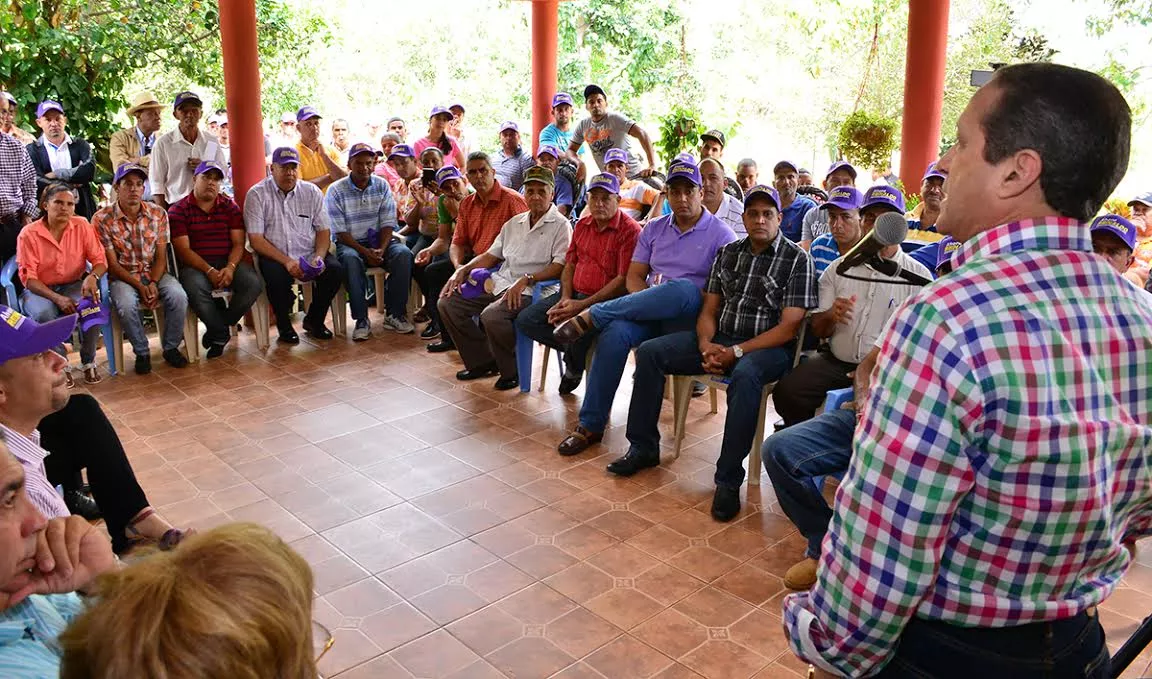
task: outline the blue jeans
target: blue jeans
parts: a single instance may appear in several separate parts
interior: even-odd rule
[[[854,410],[837,409],[777,432],[765,440],[762,450],[764,468],[771,481],[783,511],[808,541],[806,557],[819,558],[821,544],[833,514],[814,478],[846,472],[849,465],[856,422]]]
[[[263,283],[253,267],[245,262],[240,262],[235,269],[229,289],[232,294],[226,306],[222,300],[212,296],[213,286],[206,274],[190,266],[183,267],[180,272],[180,281],[197,316],[206,326],[205,338],[209,344],[223,346],[230,342],[232,326],[237,324],[263,291]],[[218,258],[207,262],[219,269],[227,264],[227,258]]]
[[[188,303],[186,293],[180,284],[172,275],[165,273],[156,283],[158,288],[160,304],[165,316],[164,328],[160,329],[162,350],[177,349],[182,341]],[[110,283],[110,294],[113,306],[119,317],[124,334],[129,340],[136,356],[149,356],[149,346],[147,336],[140,315],[140,299],[137,290],[127,282],[113,279]]]
[[[377,295],[384,295],[387,315],[402,319],[406,317],[406,308],[411,284],[414,255],[406,246],[395,240],[391,240],[385,248],[383,267],[389,274],[386,280],[386,291],[376,291]],[[368,321],[366,262],[354,248],[337,242],[337,256],[343,266],[345,274],[345,283],[348,294],[352,318],[357,321]]]
[[[701,303],[701,291],[690,281],[674,280],[626,296],[594,305],[589,309],[594,323],[600,332],[588,377],[585,395],[579,417],[581,426],[591,432],[602,432],[605,428],[630,350],[651,338],[693,328]]]
[[[553,333],[554,327],[547,319],[547,313],[560,299],[560,293],[556,292],[533,303],[516,316],[515,327],[526,336],[541,344],[562,352],[565,364],[572,372],[583,372],[587,353],[598,334],[595,330],[585,334],[575,342],[567,346],[561,346],[555,339]],[[574,292],[574,299],[582,299],[588,296]]]
[[[739,489],[745,478],[744,461],[751,451],[759,416],[762,391],[765,385],[779,380],[791,368],[792,352],[784,346],[748,352],[736,362],[729,376],[730,381],[727,388],[727,411],[721,448],[714,479],[716,485]],[[666,375],[698,375],[704,372],[697,334],[693,331],[684,331],[649,340],[640,345],[636,355],[636,368],[628,420],[627,437],[633,450],[649,455],[658,455],[660,439],[658,424]],[[743,341],[718,333],[713,339],[715,343],[730,347]]]
[[[63,315],[55,303],[30,291],[26,288],[21,295],[22,309],[27,316],[36,322],[41,323],[53,320]],[[81,364],[85,367],[94,366],[95,362],[96,344],[100,331],[100,326],[94,326],[86,332],[82,332],[80,351]],[[66,284],[49,286],[54,292],[64,295],[76,301],[81,299],[82,280]],[[60,355],[67,357],[62,345],[55,349]]]

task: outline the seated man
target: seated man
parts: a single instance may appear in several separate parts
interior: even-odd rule
[[[936,231],[936,221],[939,216],[944,198],[946,197],[943,186],[947,176],[946,172],[938,168],[935,162],[928,166],[920,187],[921,203],[905,215],[910,228],[905,244],[906,251],[918,244],[926,246],[939,242],[944,236]],[[918,260],[927,267],[931,268],[931,264]]]
[[[1136,239],[1136,228],[1133,223],[1119,215],[1107,214],[1095,218],[1092,222],[1090,228],[1091,239],[1094,253],[1104,258],[1119,274],[1124,275],[1130,268],[1133,262]]]
[[[773,185],[778,190],[783,210],[783,217],[781,225],[781,230],[787,238],[795,242],[801,241],[802,237],[803,219],[809,211],[816,208],[816,203],[811,199],[797,193],[799,182],[798,167],[793,161],[781,160],[773,168],[774,180]]]
[[[711,157],[701,159],[699,166],[703,183],[703,201],[704,207],[732,229],[740,237],[746,236],[742,219],[743,205],[741,200],[726,192],[724,168],[720,161]]]
[[[189,363],[178,347],[182,341],[187,309],[187,296],[177,280],[167,272],[167,248],[170,237],[167,212],[156,203],[142,201],[147,174],[140,165],[125,164],[116,169],[113,184],[116,199],[113,204],[98,211],[93,218],[93,223],[104,245],[109,268],[111,301],[135,354],[135,372],[140,375],[152,372],[148,339],[139,313],[141,305],[150,309],[162,307],[165,315],[161,336],[161,345],[165,362],[176,368],[183,368]]]
[[[812,211],[826,215],[822,221],[830,231],[819,236],[812,241],[810,251],[816,275],[821,276],[832,262],[848,253],[863,237],[860,209],[863,197],[853,186],[839,186],[830,191],[829,200]]]
[[[802,224],[801,246],[810,250],[814,240],[820,236],[829,233],[828,213],[820,210],[811,210],[803,217]],[[855,187],[857,172],[851,164],[844,160],[836,160],[829,168],[823,182],[824,189],[829,192],[840,186]]]
[[[560,382],[559,393],[570,394],[582,380],[587,354],[596,333],[588,333],[566,348],[557,343],[553,334],[554,327],[599,302],[617,298],[626,293],[625,280],[636,242],[641,230],[639,225],[619,209],[619,185],[616,175],[604,173],[592,177],[588,191],[589,215],[576,222],[565,260],[560,291],[537,301],[517,317],[516,326],[522,333],[536,341],[563,352],[564,374]]]
[[[243,214],[234,200],[220,191],[225,175],[223,168],[214,161],[202,161],[195,171],[192,192],[171,206],[168,212],[173,244],[180,267],[179,278],[197,316],[206,328],[202,341],[208,359],[220,357],[231,338],[231,329],[243,318],[262,292],[263,285],[254,268],[245,260],[245,228]],[[231,292],[230,300],[213,297],[213,290],[227,290]]]
[[[547,168],[533,167],[526,172],[523,180],[528,211],[517,215],[505,223],[489,248],[459,268],[447,282],[437,306],[445,328],[459,352],[466,368],[456,374],[458,380],[466,381],[490,376],[498,371],[501,377],[495,384],[497,391],[518,387],[519,380],[516,362],[514,320],[530,303],[532,288],[538,281],[554,279],[560,274],[571,239],[569,221],[552,204],[553,175]],[[474,270],[491,270],[490,281],[462,289]],[[472,318],[479,314],[480,327]]]
[[[660,192],[645,182],[628,178],[629,160],[627,150],[614,148],[607,151],[604,155],[605,166],[604,171],[615,175],[620,183],[620,194],[619,209],[638,223],[643,221],[649,215],[654,205],[660,200]],[[580,218],[587,217],[590,213],[586,207]]]
[[[323,324],[329,308],[343,281],[343,268],[331,251],[331,231],[323,205],[323,194],[315,184],[298,180],[299,157],[296,149],[282,146],[273,152],[271,176],[254,185],[247,194],[244,209],[244,217],[253,251],[259,256],[258,264],[265,283],[269,302],[275,314],[280,343],[298,344],[300,340],[292,325],[291,310],[296,297],[292,287],[295,281],[313,280],[314,292],[310,308],[306,311],[302,327],[312,338],[330,340],[334,334]]]
[[[412,277],[413,253],[402,243],[392,237],[396,226],[396,209],[390,188],[384,179],[373,174],[378,151],[363,143],[356,143],[349,150],[349,176],[338,180],[331,185],[324,201],[326,212],[337,241],[337,254],[343,267],[352,315],[355,322],[353,337],[355,341],[366,341],[371,335],[368,317],[366,267],[383,267],[388,273],[384,290],[377,290],[375,294],[384,295],[387,310],[382,328],[402,334],[413,333],[414,327],[406,318],[406,308]]]
[[[763,386],[781,379],[791,367],[795,339],[807,311],[817,304],[816,281],[809,257],[800,246],[784,237],[779,229],[781,218],[778,193],[772,187],[756,186],[747,193],[743,215],[747,237],[721,247],[711,267],[695,331],[684,331],[645,341],[637,350],[635,375],[627,426],[628,453],[608,466],[608,471],[625,477],[659,464],[660,436],[658,425],[666,374],[695,375],[703,372],[731,377],[727,389],[728,404],[722,444],[714,478],[716,486],[711,514],[718,521],[730,521],[740,510],[739,492],[745,476],[743,463],[753,444]]]
[[[540,146],[537,153],[537,164],[550,170],[554,174],[556,186],[553,195],[553,202],[561,214],[567,217],[571,214],[575,203],[575,192],[572,180],[560,173],[561,155],[557,147],[545,144]]]
[[[700,170],[690,157],[675,160],[669,168],[667,186],[672,213],[649,222],[638,237],[626,278],[627,295],[591,306],[558,326],[554,334],[560,344],[571,344],[595,328],[600,331],[580,414],[579,426],[557,446],[561,455],[574,455],[601,441],[629,352],[646,340],[693,327],[701,305],[701,293],[718,250],[736,239],[733,230],[703,208]]]
[[[866,265],[854,266],[842,275],[836,269],[842,259],[838,258],[827,267],[819,277],[819,305],[811,319],[812,334],[818,338],[830,338],[828,350],[802,363],[779,382],[773,393],[775,408],[787,427],[811,418],[824,401],[828,390],[851,387],[850,373],[870,350],[893,313],[918,288],[879,272]],[[894,261],[903,269],[931,280],[933,273],[904,253],[899,244],[886,247],[879,252],[879,257]],[[848,210],[830,202],[821,207],[828,207],[833,234],[837,233]],[[836,192],[856,191],[841,186]]]
[[[107,270],[106,257],[98,236],[87,220],[74,214],[76,203],[75,191],[70,185],[58,182],[47,186],[43,193],[45,216],[24,228],[18,236],[16,258],[20,280],[25,288],[20,299],[25,313],[37,322],[46,322],[64,315],[76,313],[78,303],[85,299],[100,304],[99,279]],[[80,357],[84,380],[88,385],[102,381],[96,366],[96,344],[101,330],[98,323],[82,331]],[[74,386],[70,367],[66,362],[65,375],[69,387]],[[66,357],[62,344],[56,350]]]
[[[1135,258],[1124,276],[1139,287],[1147,286],[1152,277],[1149,273],[1152,266],[1152,192],[1146,192],[1137,196],[1127,204],[1131,213],[1131,222],[1136,228],[1136,240],[1133,254]]]
[[[435,179],[439,194],[437,198],[437,236],[428,246],[415,253],[413,279],[420,287],[424,301],[424,307],[418,315],[422,314],[427,325],[420,335],[421,340],[433,340],[441,335],[439,317],[436,307],[443,285],[454,272],[454,267],[448,255],[462,201],[473,192],[458,169],[449,165],[438,170]]]

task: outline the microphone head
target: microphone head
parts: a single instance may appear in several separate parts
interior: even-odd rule
[[[882,245],[888,246],[901,244],[905,239],[909,230],[907,222],[903,215],[893,212],[888,212],[878,216],[873,227],[873,238]]]

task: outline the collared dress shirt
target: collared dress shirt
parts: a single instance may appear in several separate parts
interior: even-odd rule
[[[816,278],[808,254],[799,246],[778,233],[775,239],[760,253],[753,253],[750,240],[746,238],[729,243],[720,249],[712,265],[704,292],[718,294],[724,297],[717,323],[717,332],[741,341],[750,339],[778,325],[784,309],[789,307],[808,309],[814,308],[818,301]]]
[[[330,229],[328,217],[323,207],[323,194],[314,184],[302,180],[298,181],[292,191],[285,193],[276,184],[274,178],[268,177],[252,187],[247,195],[243,211],[245,224],[249,234],[263,235],[271,244],[291,259],[296,260],[303,256],[310,257],[315,251],[317,232]]]

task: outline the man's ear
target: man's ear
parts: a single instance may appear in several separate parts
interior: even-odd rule
[[[1043,162],[1039,154],[1034,149],[1021,149],[997,165],[997,171],[1000,175],[998,179],[997,196],[1002,199],[1016,198],[1032,189],[1040,190],[1040,178],[1043,167]]]

